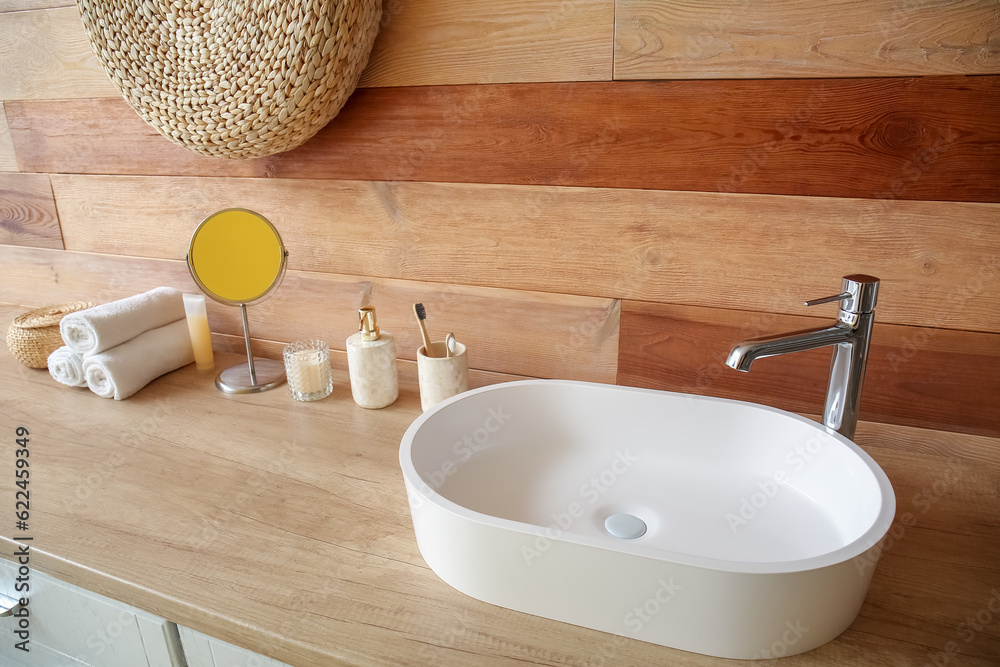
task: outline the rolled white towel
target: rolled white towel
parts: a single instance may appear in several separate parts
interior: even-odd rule
[[[101,353],[83,358],[83,369],[87,386],[95,393],[103,397],[118,400],[126,399],[156,378],[193,362],[193,351],[186,321],[182,319],[171,324],[144,332],[134,338]]]
[[[60,383],[74,387],[86,387],[87,385],[82,366],[82,358],[67,346],[62,346],[51,353],[47,359],[47,366],[51,376]]]
[[[182,294],[176,288],[160,287],[141,294],[66,315],[60,321],[60,332],[65,344],[82,357],[99,353],[129,340],[146,331],[167,325],[185,317]]]

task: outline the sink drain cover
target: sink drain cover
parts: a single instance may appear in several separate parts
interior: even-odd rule
[[[643,536],[647,529],[645,522],[633,515],[625,513],[617,513],[608,517],[605,522],[605,528],[610,535],[624,539],[634,539]]]

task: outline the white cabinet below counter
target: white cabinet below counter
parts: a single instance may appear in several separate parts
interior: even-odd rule
[[[187,667],[290,667],[284,663],[255,653],[194,631],[182,626],[178,626],[179,634],[187,661]]]
[[[131,606],[86,590],[33,570],[27,573],[28,591],[17,591],[18,577],[18,564],[0,557],[0,594],[28,598],[27,615],[10,615],[0,618],[0,664],[4,667],[288,667],[282,663],[196,632]]]
[[[4,665],[33,667],[183,667],[183,660],[179,655],[179,642],[170,636],[176,632],[166,620],[140,610],[32,570],[18,583],[18,564],[0,558],[0,592],[11,597],[28,595],[27,616],[7,616],[0,618],[0,660]],[[17,591],[17,583],[28,584],[28,591]],[[17,645],[26,640],[21,646],[29,650],[21,650]]]

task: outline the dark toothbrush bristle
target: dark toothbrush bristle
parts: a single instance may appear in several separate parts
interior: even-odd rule
[[[426,317],[426,312],[424,307],[422,303],[419,303],[415,305],[417,315],[420,320],[424,320]]]

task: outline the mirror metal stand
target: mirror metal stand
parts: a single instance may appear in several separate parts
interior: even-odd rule
[[[285,382],[286,377],[283,362],[264,358],[255,358],[252,353],[246,305],[240,303],[247,357],[247,363],[234,366],[222,371],[216,379],[216,387],[225,393],[238,394],[245,394],[261,392],[274,388]]]

